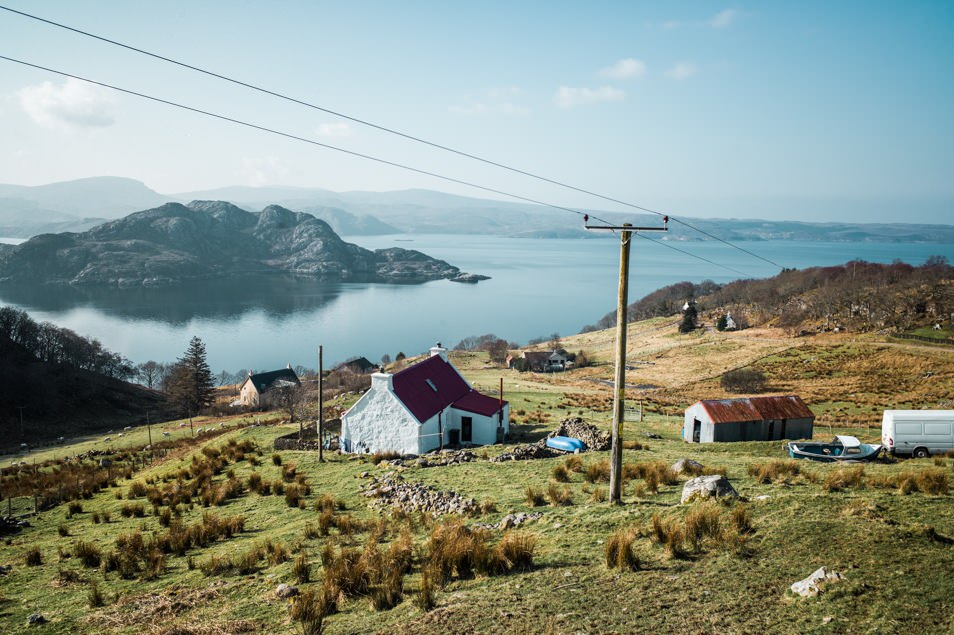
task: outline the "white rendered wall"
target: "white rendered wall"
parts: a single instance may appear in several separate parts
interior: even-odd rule
[[[699,419],[701,423],[700,442],[713,442],[713,427],[707,413],[702,405],[698,403],[687,408],[685,412],[683,435],[684,442],[692,442],[693,424],[695,419]]]
[[[388,388],[387,382],[373,382],[371,389],[342,417],[342,429],[341,436],[344,447],[350,447],[352,452],[374,452],[395,451],[404,454],[418,454],[418,433],[419,425],[411,414]]]

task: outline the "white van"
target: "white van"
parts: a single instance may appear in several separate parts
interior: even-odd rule
[[[886,410],[883,415],[882,430],[882,443],[889,453],[900,455],[911,455],[918,458],[923,458],[933,454],[944,454],[954,450],[954,410]]]

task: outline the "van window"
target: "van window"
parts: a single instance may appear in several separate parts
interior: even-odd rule
[[[896,431],[896,435],[900,436],[903,435],[920,435],[922,432],[922,424],[919,422],[898,422],[895,427]]]
[[[934,422],[924,424],[924,435],[938,435],[951,436],[951,423]]]

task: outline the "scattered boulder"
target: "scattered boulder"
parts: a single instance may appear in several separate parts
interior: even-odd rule
[[[677,475],[685,473],[696,475],[701,474],[704,468],[702,464],[694,460],[686,458],[681,458],[672,465],[671,468]]]
[[[28,615],[27,621],[28,625],[39,625],[43,624],[47,622],[46,618],[42,614],[36,613]]]
[[[737,498],[738,494],[725,476],[717,474],[696,477],[686,482],[683,489],[680,502],[685,503],[693,500],[697,498],[724,497],[732,497]]]
[[[822,566],[805,579],[793,583],[790,588],[793,594],[803,597],[814,597],[823,591],[825,586],[829,583],[845,579],[841,573],[830,570],[826,567]]]
[[[299,595],[299,588],[283,583],[276,586],[275,593],[276,597],[281,599],[285,599]]]

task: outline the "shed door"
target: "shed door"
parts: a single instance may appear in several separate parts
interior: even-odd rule
[[[472,442],[472,417],[463,416],[461,420],[461,442],[468,443]]]
[[[692,442],[699,443],[701,436],[701,421],[696,417],[693,422]]]

